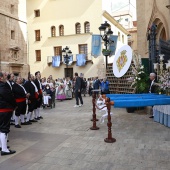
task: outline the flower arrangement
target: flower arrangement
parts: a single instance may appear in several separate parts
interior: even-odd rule
[[[170,88],[170,72],[168,71],[164,71],[163,73],[157,76],[158,78],[158,83],[153,83],[158,86],[158,92],[164,94],[168,94],[169,96]]]
[[[138,93],[144,93],[148,92],[149,87],[148,82],[148,74],[147,74],[145,69],[141,62],[141,56],[134,53],[133,55],[132,70],[133,77],[128,78],[127,80],[130,82],[132,82],[131,87],[134,87],[135,88],[135,92]]]

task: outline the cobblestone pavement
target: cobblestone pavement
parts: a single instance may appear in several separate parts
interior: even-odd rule
[[[105,120],[104,124],[96,123],[101,128],[95,132],[89,129],[92,125],[91,119],[92,111],[91,97],[84,97],[84,107],[74,108],[75,100],[70,100],[61,102],[57,101],[56,104],[56,108],[50,109],[49,107],[41,111],[44,119],[30,126],[24,126],[20,129],[11,126],[11,131],[9,137],[11,149],[15,149],[17,153],[13,155],[0,157],[0,170],[90,170],[94,169],[99,170],[170,170],[170,129],[160,124],[156,123],[146,114],[144,110],[136,113],[127,113],[125,109],[112,109],[113,114],[112,119],[113,126],[112,127],[113,136],[117,141],[111,144],[103,142],[107,135],[107,120]],[[98,118],[100,118],[103,112],[97,112]]]

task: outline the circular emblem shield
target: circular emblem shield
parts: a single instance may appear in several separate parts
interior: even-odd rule
[[[117,78],[118,76],[118,78],[123,76],[128,70],[131,64],[132,58],[132,50],[130,46],[126,45],[123,46],[117,51],[113,61],[113,73]]]

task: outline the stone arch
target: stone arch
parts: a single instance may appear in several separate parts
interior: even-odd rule
[[[168,39],[166,39],[167,37],[167,33],[166,35],[165,27],[162,21],[158,18],[156,18],[153,22],[156,26],[157,24],[157,41],[158,43],[159,39],[161,39],[165,41]]]
[[[157,31],[158,35],[157,33],[157,40],[159,40],[161,38],[166,41],[169,34],[168,28],[168,24],[164,16],[160,11],[157,6],[156,1],[157,0],[154,0],[152,13],[150,19],[150,20],[148,24],[148,29],[153,23],[158,26]]]

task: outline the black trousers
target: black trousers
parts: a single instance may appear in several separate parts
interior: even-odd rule
[[[2,133],[6,133],[6,134],[10,132],[10,122],[13,112],[0,112],[0,132]]]
[[[35,99],[31,99],[31,103],[28,103],[28,112],[31,112],[35,109],[37,109],[37,100]]]
[[[92,93],[93,87],[92,89],[90,86],[89,90],[89,94],[91,97]]]
[[[15,112],[16,117],[17,116],[18,116],[22,115],[20,114],[25,115],[26,111],[26,106],[27,108],[26,101],[22,101],[24,102],[18,102],[17,104],[17,108]]]
[[[42,104],[42,96],[38,98],[36,104],[37,102],[37,108],[40,108]]]
[[[78,92],[76,89],[75,93],[76,103],[76,105],[79,105],[79,101],[80,99],[80,103],[83,104],[83,100],[81,94],[81,92]]]

